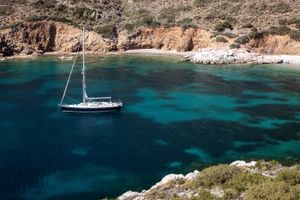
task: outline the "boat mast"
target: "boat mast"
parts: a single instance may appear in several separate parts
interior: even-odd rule
[[[88,98],[86,91],[86,84],[85,69],[85,28],[83,28],[83,33],[82,46],[83,52],[82,50],[83,58],[82,74],[82,82],[83,98],[83,103],[85,103],[87,98]]]

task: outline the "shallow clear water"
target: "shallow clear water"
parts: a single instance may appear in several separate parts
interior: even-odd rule
[[[102,58],[89,58],[87,75],[89,88],[88,93],[92,95],[107,95],[107,88],[105,82],[101,80],[104,75],[113,95],[121,98],[126,105],[120,113],[86,115],[66,114],[57,111],[57,104],[60,100],[70,67],[71,63],[59,61],[54,58],[42,58],[37,60],[0,62],[0,199],[28,199],[33,200],[56,199],[96,199],[115,196],[127,190],[140,190],[148,187],[169,173],[183,173],[212,164],[242,159],[278,159],[284,162],[298,162],[300,157],[300,70],[294,67],[263,65],[246,65],[206,66],[180,62],[176,59],[169,57],[121,56]],[[80,66],[75,70],[68,96],[81,99],[80,80]]]

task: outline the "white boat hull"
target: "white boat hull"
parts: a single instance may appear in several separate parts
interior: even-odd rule
[[[111,112],[118,111],[122,108],[123,104],[120,102],[93,102],[91,103],[70,104],[59,104],[58,106],[63,112],[76,113],[92,113],[107,112]]]

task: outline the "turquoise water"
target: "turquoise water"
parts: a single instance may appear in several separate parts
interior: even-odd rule
[[[128,190],[140,190],[148,187],[158,181],[167,173],[183,173],[217,163],[229,162],[239,159],[277,159],[283,162],[299,162],[300,155],[300,68],[281,65],[242,65],[208,66],[183,63],[174,58],[168,57],[134,56],[118,56],[102,58],[90,57],[88,65],[88,93],[92,95],[107,95],[108,89],[101,76],[104,75],[113,95],[122,99],[126,105],[120,113],[87,115],[65,114],[58,111],[56,105],[60,100],[70,67],[71,63],[60,61],[54,58],[41,58],[37,60],[20,60],[0,62],[0,199],[57,200],[96,199],[116,196]],[[77,67],[67,96],[81,99],[80,80],[80,67]]]

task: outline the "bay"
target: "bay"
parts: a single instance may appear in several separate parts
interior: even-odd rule
[[[179,58],[125,55],[121,56],[97,57],[92,56],[88,58],[87,69],[88,92],[91,96],[112,95],[123,100],[125,109],[118,113],[92,114],[66,114],[57,110],[57,104],[60,100],[72,61],[61,61],[53,57],[45,57],[29,60],[13,60],[0,62],[0,199],[50,199],[97,199],[107,197],[114,197],[128,190],[141,190],[149,187],[168,173],[184,173],[218,163],[226,163],[241,159],[247,160],[258,159],[275,159],[285,163],[296,163],[300,158],[300,68],[296,66],[278,65],[227,65],[209,66],[180,62]],[[80,62],[76,67],[68,95],[73,98],[80,100],[81,96]]]

